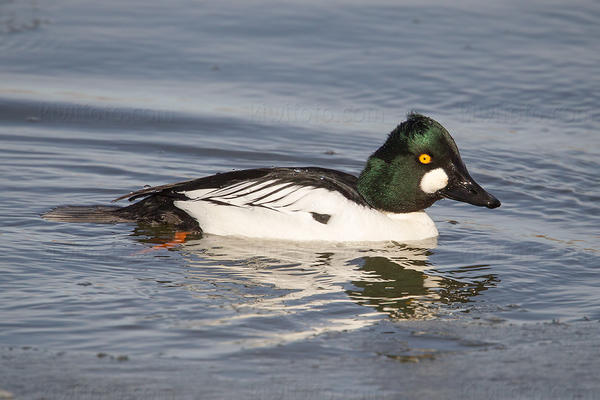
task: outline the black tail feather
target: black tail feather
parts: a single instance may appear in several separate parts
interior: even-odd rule
[[[42,215],[43,218],[50,221],[59,222],[100,223],[119,223],[136,222],[141,224],[156,225],[169,225],[176,229],[194,232],[202,232],[197,221],[182,210],[173,205],[173,199],[169,197],[157,195],[153,195],[126,207],[110,206],[59,206]]]
[[[91,223],[111,223],[134,222],[136,219],[126,218],[117,214],[117,212],[123,207],[113,206],[59,206],[42,215],[43,218],[50,221],[59,222],[78,222],[82,223],[86,222]]]

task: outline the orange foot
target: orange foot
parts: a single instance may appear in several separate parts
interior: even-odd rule
[[[186,238],[191,232],[176,232],[173,239],[165,243],[163,243],[141,251],[138,253],[145,253],[157,250],[163,249],[167,249],[172,248],[180,244],[184,243]]]

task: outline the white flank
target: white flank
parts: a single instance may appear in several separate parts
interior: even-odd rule
[[[435,237],[439,234],[433,222],[425,212],[398,214],[384,213],[358,204],[349,200],[339,193],[320,188],[283,183],[269,186],[274,180],[253,186],[250,182],[219,189],[205,189],[183,192],[190,200],[174,201],[175,206],[183,210],[196,219],[204,232],[212,234],[287,240],[353,242],[394,240],[401,241],[415,241]],[[317,222],[311,213],[331,215],[327,223]]]
[[[426,173],[421,180],[420,184],[420,188],[426,193],[433,193],[447,186],[448,182],[448,176],[445,171],[441,168],[436,168]]]

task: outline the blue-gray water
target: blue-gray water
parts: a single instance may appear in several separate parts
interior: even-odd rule
[[[380,398],[377,389],[393,398],[407,382],[389,383],[385,374],[370,376],[367,387],[360,371],[343,361],[368,358],[369,370],[404,368],[394,361],[422,361],[434,370],[463,357],[472,368],[479,351],[509,351],[554,341],[564,347],[600,323],[599,255],[600,197],[600,76],[600,9],[597,2],[511,2],[484,6],[468,1],[448,5],[441,2],[285,2],[264,1],[216,3],[179,0],[168,3],[140,1],[69,2],[0,1],[0,347],[34,349],[80,357],[94,364],[98,352],[177,367],[176,360],[198,369],[213,367],[259,386],[244,395],[293,398],[307,385],[298,383],[289,392],[267,391],[278,382],[256,383],[252,369],[230,371],[267,356],[283,382],[296,375],[289,356],[315,357],[304,365],[319,364],[325,356],[341,361],[334,374],[345,398]],[[153,245],[168,240],[170,232],[148,231],[133,225],[63,224],[41,220],[40,215],[54,206],[68,204],[108,204],[111,199],[143,186],[168,183],[228,170],[266,166],[323,166],[358,174],[366,158],[411,109],[438,119],[453,135],[474,178],[504,203],[500,209],[488,210],[444,200],[428,210],[441,232],[436,247],[422,249],[391,243],[372,246],[278,243],[207,236],[170,249],[149,250]],[[563,392],[548,392],[549,397],[567,395],[591,396],[599,386],[568,387],[579,376],[578,366],[555,376],[564,378]],[[0,385],[25,395],[35,393],[19,382],[13,370]],[[565,325],[565,334],[528,340],[528,332]],[[490,328],[481,334],[497,345],[471,346],[466,338],[479,332],[483,323]],[[597,354],[598,340],[572,344],[578,352]],[[412,390],[429,386],[422,369],[414,373]],[[339,386],[315,392],[313,398],[337,398]],[[506,372],[519,362],[509,359],[499,371]],[[222,388],[241,394],[225,381],[218,381]],[[551,359],[563,357],[556,349],[545,355]],[[69,386],[58,386],[54,393],[67,393]],[[443,398],[445,392],[433,390],[433,398]],[[182,384],[193,392],[193,378]],[[453,331],[451,341],[439,331]],[[500,373],[498,383],[512,382]],[[598,370],[598,361],[584,367]]]

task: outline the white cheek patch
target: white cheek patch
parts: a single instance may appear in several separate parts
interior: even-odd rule
[[[420,187],[423,192],[431,194],[447,186],[448,182],[448,176],[445,171],[441,168],[436,168],[426,173],[421,180]]]

